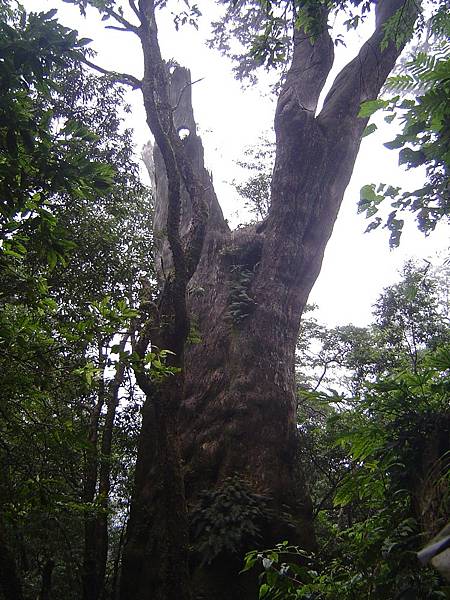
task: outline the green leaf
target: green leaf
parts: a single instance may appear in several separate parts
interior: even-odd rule
[[[389,149],[396,149],[400,148],[404,145],[405,141],[403,136],[397,136],[395,139],[389,142],[384,143],[384,146]]]
[[[45,20],[49,20],[53,18],[57,13],[57,9],[52,9],[42,15]]]
[[[377,201],[378,197],[375,191],[375,185],[373,184],[368,184],[364,186],[363,186],[360,191],[360,199],[368,202],[372,202]]]
[[[377,111],[383,108],[386,108],[389,104],[388,100],[377,99],[373,100],[366,101],[361,104],[359,114],[358,112],[358,117],[363,118],[368,118]]]
[[[58,255],[55,250],[51,248],[47,252],[47,261],[50,271],[52,271],[55,267],[57,263],[58,259]]]
[[[410,167],[416,167],[420,165],[425,161],[425,157],[424,153],[420,150],[414,150],[410,148],[403,148],[399,154],[399,165],[406,164]]]
[[[371,134],[377,130],[378,129],[376,124],[372,123],[371,122],[365,129],[363,133],[363,137],[365,137]]]

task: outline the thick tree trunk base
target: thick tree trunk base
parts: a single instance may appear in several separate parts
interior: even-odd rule
[[[277,151],[271,186],[271,205],[268,217],[261,223],[231,232],[222,215],[209,174],[204,167],[202,142],[196,133],[190,98],[190,76],[185,69],[164,69],[158,44],[153,2],[143,3],[141,36],[146,64],[142,90],[149,124],[159,146],[154,155],[155,178],[155,240],[160,240],[156,265],[163,289],[182,272],[187,275],[187,302],[192,329],[190,337],[200,340],[186,348],[183,337],[185,390],[178,417],[179,434],[172,430],[183,464],[171,467],[185,498],[191,519],[192,568],[195,598],[213,600],[249,600],[255,598],[252,580],[238,577],[245,550],[269,547],[284,540],[310,550],[315,548],[311,504],[296,457],[298,443],[294,370],[296,344],[301,315],[321,266],[323,255],[350,177],[368,119],[358,117],[361,102],[376,98],[401,50],[393,39],[384,47],[385,23],[404,6],[404,0],[380,0],[376,7],[376,31],[335,80],[320,113],[316,114],[319,97],[333,62],[333,45],[326,23],[313,44],[306,32],[295,32],[292,63],[280,92],[275,121]],[[140,568],[144,579],[152,569],[170,586],[170,571],[166,567],[166,548],[158,546],[158,532],[145,511],[153,512],[152,521],[170,499],[149,491],[161,481],[162,452],[140,452],[137,463],[137,495],[133,503],[129,529],[134,538],[125,553],[124,571],[129,584]],[[176,599],[143,586],[139,595],[122,595],[122,600]],[[141,448],[150,444],[151,428],[142,427]],[[182,127],[190,133],[183,141],[175,135]],[[203,205],[209,205],[209,220],[205,228]],[[242,490],[227,491],[233,481]],[[173,307],[181,298],[172,295]],[[183,301],[183,324],[187,324]],[[181,316],[175,311],[164,316]]]

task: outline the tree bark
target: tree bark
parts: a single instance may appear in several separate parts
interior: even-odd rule
[[[381,0],[377,5],[376,30],[370,39],[336,78],[320,113],[316,114],[318,99],[333,62],[333,46],[323,13],[323,30],[314,43],[301,31],[294,34],[293,60],[280,94],[275,117],[276,157],[272,181],[272,202],[268,217],[263,222],[231,232],[224,220],[211,181],[203,163],[203,151],[190,106],[190,83],[185,70],[177,68],[171,73],[171,90],[167,70],[161,65],[152,1],[140,0],[141,33],[146,69],[142,86],[148,122],[155,137],[156,228],[163,239],[157,258],[162,289],[162,304],[171,305],[163,314],[173,320],[170,336],[148,330],[146,340],[175,351],[182,375],[151,389],[144,380],[147,396],[136,470],[136,491],[132,506],[123,566],[122,599],[178,598],[185,579],[186,526],[185,503],[198,522],[213,510],[211,489],[226,495],[231,488],[241,487],[240,496],[261,501],[260,521],[254,524],[260,534],[235,541],[235,553],[222,551],[211,559],[198,550],[191,561],[194,598],[238,600],[255,596],[250,583],[238,576],[241,553],[255,545],[268,546],[284,539],[308,549],[315,549],[311,504],[296,456],[298,442],[294,377],[295,349],[302,311],[321,267],[323,255],[351,175],[367,119],[357,117],[361,102],[376,98],[401,50],[392,39],[383,51],[384,24],[403,4],[403,0]],[[186,344],[189,319],[199,341]],[[190,131],[184,143],[176,136],[180,126]],[[219,505],[220,517],[227,517],[227,507]],[[227,530],[239,527],[237,516]],[[176,526],[182,532],[177,549]],[[177,566],[183,565],[181,579]]]
[[[202,250],[208,214],[206,189],[187,157],[184,145],[174,121],[174,104],[170,94],[168,70],[162,59],[158,42],[154,1],[140,0],[137,9],[141,23],[139,32],[144,58],[144,77],[141,86],[148,124],[160,151],[167,182],[165,231],[172,261],[170,272],[161,283],[161,293],[142,330],[135,350],[142,362],[135,370],[137,380],[146,395],[136,468],[135,487],[124,550],[120,593],[122,599],[191,600],[191,591],[188,564],[188,521],[178,435],[178,413],[183,394],[185,372],[184,357],[185,344],[190,328],[186,297],[187,285],[197,266]],[[144,369],[146,351],[150,341],[153,348],[171,351],[166,363],[176,372],[162,379]],[[182,212],[182,185],[186,188],[190,202],[191,216],[188,236],[182,237],[180,227]]]

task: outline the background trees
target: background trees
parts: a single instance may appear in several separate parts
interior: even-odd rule
[[[100,589],[104,587],[107,547],[106,529],[111,495],[116,487],[114,532],[125,518],[128,484],[124,480],[133,456],[133,426],[137,419],[133,385],[125,381],[126,370],[107,351],[118,335],[125,336],[137,302],[142,276],[151,270],[146,249],[151,246],[151,201],[147,190],[141,185],[128,131],[122,129],[120,113],[123,92],[111,79],[92,76],[83,69],[84,42],[54,19],[55,12],[28,15],[2,5],[1,72],[4,92],[1,107],[1,183],[2,201],[0,229],[1,294],[1,374],[2,396],[0,436],[1,472],[1,587],[6,598],[67,596],[81,598],[81,580],[90,576],[89,557],[95,549]],[[120,398],[128,398],[127,413],[118,420],[127,436],[118,437],[112,446],[111,435]],[[95,538],[89,532],[96,525]]]

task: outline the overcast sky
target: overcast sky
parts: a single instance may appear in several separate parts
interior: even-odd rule
[[[395,137],[392,127],[383,123],[375,134],[365,138],[333,234],[326,251],[322,271],[311,294],[310,301],[319,304],[319,318],[329,325],[352,323],[362,326],[370,321],[371,307],[384,286],[398,280],[398,271],[407,258],[436,260],[436,253],[440,252],[442,259],[448,247],[448,229],[442,226],[427,239],[418,231],[412,219],[406,224],[400,248],[390,252],[388,245],[388,232],[380,229],[367,235],[363,233],[367,224],[362,216],[355,214],[360,188],[367,183],[386,183],[412,186],[415,180],[420,186],[421,173],[407,172],[397,166],[397,153],[383,148],[383,143]],[[173,58],[191,69],[193,81],[203,79],[193,86],[193,99],[195,115],[205,148],[205,159],[214,177],[214,182],[222,208],[232,224],[240,221],[235,214],[240,205],[230,181],[240,174],[234,162],[240,159],[245,148],[256,143],[260,135],[271,130],[275,105],[266,85],[244,89],[233,79],[230,62],[214,51],[207,49],[204,40],[207,33],[207,19],[200,20],[200,32],[188,28],[176,33],[169,18],[160,24],[160,43],[165,59]],[[98,53],[96,61],[102,67],[141,76],[142,61],[138,39],[133,34],[104,30],[94,10],[89,10],[86,19],[80,17],[77,9],[58,0],[24,0],[27,10],[48,10],[56,7],[62,23],[79,31],[81,36],[93,38],[92,46]],[[128,123],[134,128],[138,151],[149,138],[140,92],[136,91],[129,94],[129,101],[133,109]],[[368,30],[355,33],[336,61],[340,67],[355,55]],[[202,9],[207,3],[199,3]]]

